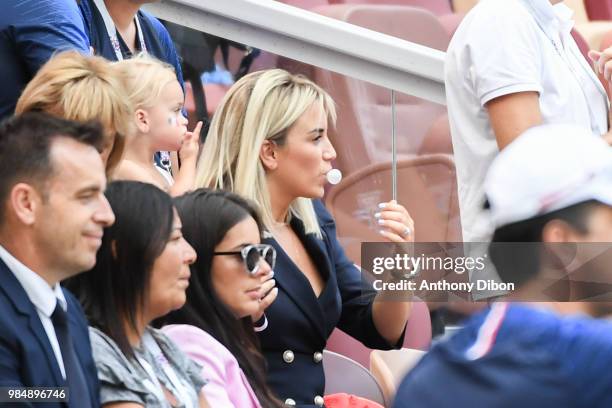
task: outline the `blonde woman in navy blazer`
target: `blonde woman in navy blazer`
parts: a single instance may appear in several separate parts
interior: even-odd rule
[[[230,190],[259,203],[268,237],[264,242],[274,245],[278,254],[274,275],[279,292],[261,293],[261,310],[252,317],[268,364],[268,382],[280,399],[290,406],[309,407],[322,407],[325,382],[321,354],[333,329],[338,327],[371,348],[387,349],[401,346],[411,306],[409,302],[375,302],[376,292],[369,286],[364,286],[359,270],[347,258],[337,239],[334,221],[319,200],[323,195],[327,172],[331,169],[336,153],[327,135],[328,124],[335,124],[335,110],[333,101],[325,91],[304,77],[292,75],[279,69],[250,73],[232,87],[217,110],[199,160],[196,186]],[[412,240],[415,225],[404,207],[393,202],[384,203],[377,216],[381,223],[381,234],[390,241],[403,242]]]

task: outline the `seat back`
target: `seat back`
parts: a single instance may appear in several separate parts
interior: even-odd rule
[[[437,153],[442,153],[452,155],[453,151],[452,141],[450,135],[450,126],[448,116],[446,113],[441,115],[434,121],[430,127],[418,152],[419,155]]]
[[[338,105],[339,114],[336,129],[329,132],[338,153],[337,165],[346,175],[370,163],[377,163],[390,160],[391,155],[391,90],[318,68],[313,66],[310,71],[310,77],[327,90]],[[417,8],[397,6],[343,5],[330,6],[314,9],[318,13],[410,41],[441,50],[446,50],[450,37],[433,13]],[[397,149],[399,153],[405,155],[414,154],[419,148],[432,123],[446,111],[445,107],[410,95],[396,94],[396,109]],[[308,70],[297,70],[308,74]]]
[[[440,22],[447,32],[451,38],[452,38],[459,26],[465,15],[464,13],[452,13],[438,17]]]
[[[612,0],[584,0],[584,2],[588,16],[591,21],[598,20],[612,20]]]
[[[410,370],[418,363],[425,353],[425,351],[406,348],[398,350],[390,350],[386,351],[378,350],[373,350],[370,356],[370,371],[379,384],[387,401],[392,401],[398,386]]]
[[[357,4],[380,5],[393,5],[418,7],[428,10],[436,15],[443,15],[452,13],[451,5],[449,0],[330,0],[329,4]]]
[[[309,10],[311,10],[317,7],[329,4],[330,3],[326,0],[281,0],[281,2],[290,5],[304,9]]]
[[[328,350],[323,350],[323,366],[325,374],[325,394],[345,393],[362,397],[382,405],[386,407],[386,402],[382,391],[376,380],[367,369],[355,361],[347,357]]]
[[[446,154],[428,154],[400,160],[398,164],[398,201],[406,207],[415,222],[415,240],[419,242],[461,242],[461,229],[457,193],[456,177],[454,163],[451,156]],[[392,191],[391,178],[391,163],[382,163],[368,166],[351,174],[330,190],[326,200],[326,206],[336,221],[338,235],[349,258],[360,264],[361,254],[361,242],[371,242],[380,241],[379,228],[373,215],[378,203],[390,200]]]

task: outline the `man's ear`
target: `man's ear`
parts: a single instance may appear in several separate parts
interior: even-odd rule
[[[262,145],[260,149],[259,156],[262,163],[266,171],[272,171],[276,169],[278,165],[278,154],[277,150],[278,148],[277,144],[269,140],[265,140]]]
[[[576,242],[580,241],[580,235],[571,225],[564,221],[556,219],[547,223],[542,230],[542,241],[546,247],[549,255],[553,255],[551,259],[556,257],[557,268],[566,268],[574,262],[576,258],[577,250]]]
[[[39,192],[31,185],[24,183],[18,183],[12,188],[10,193],[8,207],[15,215],[18,220],[24,224],[29,226],[34,224],[36,220],[36,212],[42,203],[42,198]]]
[[[544,227],[542,231],[542,242],[552,242],[556,243],[561,242],[575,242],[579,235],[575,229],[570,225],[566,222],[559,219],[555,219],[548,222]]]
[[[150,120],[149,115],[145,110],[141,109],[137,109],[134,113],[136,121],[138,131],[141,133],[148,133],[150,129]]]

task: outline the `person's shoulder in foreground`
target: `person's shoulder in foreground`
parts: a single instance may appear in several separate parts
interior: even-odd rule
[[[60,386],[64,383],[59,369],[51,358],[52,351],[49,345],[40,346],[41,342],[46,344],[46,337],[43,327],[38,320],[36,309],[29,301],[26,293],[4,263],[0,262],[0,277],[2,281],[0,288],[0,360],[0,386],[22,386],[39,387]],[[95,394],[99,388],[88,335],[87,322],[79,303],[68,291],[63,290],[67,306],[71,332],[73,336],[75,351],[78,358],[88,387]],[[94,394],[92,402],[97,403],[98,397]]]
[[[409,374],[399,387],[394,407],[434,407],[453,406],[520,407],[524,408],[549,406],[562,407],[609,407],[612,403],[612,377],[609,368],[612,363],[612,324],[582,316],[560,317],[553,312],[516,304],[495,306],[469,319],[464,328],[448,340],[435,346]],[[483,330],[486,325],[492,330]]]
[[[84,53],[89,53],[89,45],[77,4],[75,0],[3,0],[0,17],[0,77],[5,79],[0,96],[0,118],[6,117],[12,114],[17,100],[22,89],[38,70],[55,52],[74,49]]]

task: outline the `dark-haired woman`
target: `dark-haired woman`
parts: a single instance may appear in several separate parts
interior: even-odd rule
[[[259,350],[251,316],[259,315],[262,309],[259,299],[264,298],[266,302],[273,302],[278,290],[274,287],[275,282],[271,277],[276,254],[273,247],[261,244],[262,225],[259,216],[251,204],[233,193],[200,189],[176,199],[175,205],[184,223],[183,232],[187,240],[198,253],[198,260],[190,266],[192,273],[185,306],[163,319],[165,323],[174,323],[164,328],[164,332],[194,360],[203,366],[203,375],[209,380],[205,392],[208,401],[214,408],[271,408],[284,406],[273,395],[265,381],[265,361]]]
[[[101,385],[100,398],[104,408],[174,407],[195,408],[209,407],[201,390],[205,382],[200,375],[201,367],[192,361],[161,332],[152,328],[150,324],[153,320],[181,307],[185,301],[185,291],[189,283],[189,265],[197,259],[194,250],[184,239],[181,232],[181,222],[168,195],[153,185],[132,181],[111,183],[105,193],[116,217],[116,222],[105,231],[95,267],[68,283],[68,287],[76,293],[91,324],[90,333],[93,352]]]

